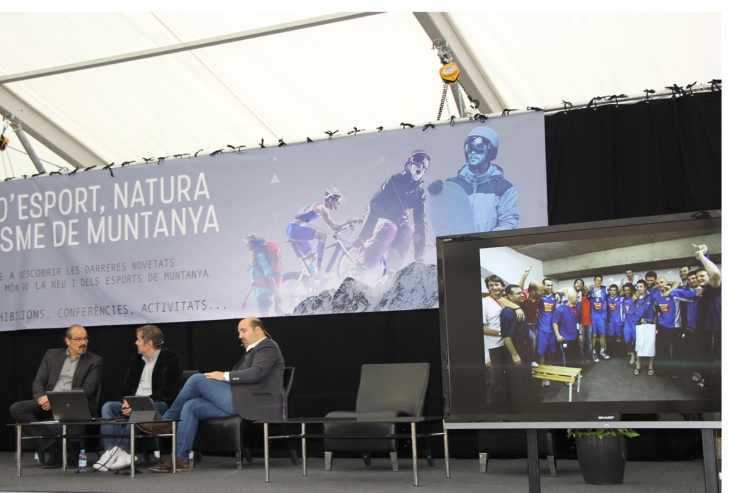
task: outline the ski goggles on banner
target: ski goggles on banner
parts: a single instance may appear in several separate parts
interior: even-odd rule
[[[486,139],[482,137],[470,137],[465,143],[465,149],[466,153],[473,152],[479,153],[483,153],[487,151],[492,147],[490,142]]]
[[[428,155],[422,153],[418,153],[411,156],[408,161],[408,164],[416,165],[422,169],[427,170],[429,166],[429,160],[430,160]]]

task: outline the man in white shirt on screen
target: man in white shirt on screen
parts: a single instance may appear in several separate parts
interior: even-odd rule
[[[518,320],[523,320],[524,314],[520,307],[503,296],[504,282],[498,275],[492,275],[485,278],[485,283],[489,290],[489,295],[483,299],[483,326],[485,357],[485,364],[490,367],[490,383],[488,387],[488,402],[503,402],[505,398],[504,377],[504,368],[507,351],[501,336],[500,315],[506,306],[516,310]]]

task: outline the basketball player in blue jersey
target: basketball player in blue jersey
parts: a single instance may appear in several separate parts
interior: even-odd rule
[[[352,218],[342,223],[336,223],[331,219],[330,211],[335,210],[339,207],[342,195],[340,191],[334,187],[325,189],[323,202],[309,204],[298,211],[286,229],[286,233],[291,241],[295,243],[300,253],[306,261],[306,265],[310,274],[314,276],[321,271],[323,257],[328,234],[313,227],[307,225],[321,218],[329,227],[332,231],[336,231],[354,223],[362,223],[362,219]],[[311,250],[310,240],[317,240],[316,253]]]
[[[608,289],[608,296],[606,301],[607,313],[607,336],[613,340],[615,339],[619,340],[623,338],[624,317],[623,308],[623,297],[619,295],[619,287],[615,284],[611,284]]]
[[[636,307],[635,302],[635,287],[632,283],[627,283],[622,286],[623,290],[622,298],[623,318],[623,340],[627,349],[627,352],[630,356],[630,364],[634,364],[636,359],[636,354],[634,346],[636,338],[636,325],[638,320],[634,315]]]
[[[645,275],[645,280],[647,283],[647,289],[648,293],[654,297],[659,296],[661,292],[661,288],[657,284],[657,276],[656,272],[652,271],[648,271]],[[673,289],[680,287],[680,283],[676,281],[668,282],[672,290]]]
[[[697,313],[698,303],[686,303],[686,321],[685,326],[692,331],[697,331]],[[687,287],[694,291],[699,291],[700,289],[696,271],[690,271],[686,277]]]
[[[544,278],[542,282],[545,288],[545,293],[540,300],[537,315],[537,345],[540,364],[545,364],[545,355],[549,353],[556,355],[561,354],[556,336],[552,327],[552,318],[555,311],[561,300],[561,291],[557,292],[553,289],[553,280],[549,278]],[[543,387],[550,386],[549,380],[543,380]]]
[[[594,278],[594,286],[588,291],[588,297],[591,303],[592,345],[592,358],[594,362],[599,362],[599,358],[596,351],[596,342],[598,337],[600,344],[600,350],[599,355],[606,360],[610,359],[609,355],[605,352],[606,346],[606,333],[607,311],[606,307],[607,291],[603,284],[603,276],[597,274]]]
[[[700,337],[697,324],[698,304],[698,300],[692,303],[684,303],[685,323],[686,332],[688,341],[686,345],[690,348],[689,357],[693,365],[697,367],[697,371],[701,361],[700,348]],[[696,271],[691,269],[686,276],[686,281],[688,288],[697,291],[700,289]],[[692,379],[697,382],[701,382],[701,375],[699,371],[693,372]]]

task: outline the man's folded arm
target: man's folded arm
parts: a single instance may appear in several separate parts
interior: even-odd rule
[[[254,349],[255,353],[253,359],[251,368],[239,370],[228,371],[230,384],[249,384],[259,382],[266,378],[272,368],[281,356],[277,346],[273,344],[259,345]]]

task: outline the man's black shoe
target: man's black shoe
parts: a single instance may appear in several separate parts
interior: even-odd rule
[[[63,457],[61,452],[57,451],[50,453],[50,457],[41,465],[42,469],[54,469],[61,468],[63,463]],[[78,457],[79,453],[68,452],[67,463],[67,468],[76,468],[78,465]]]
[[[54,469],[61,468],[63,464],[63,458],[61,452],[52,452],[49,457],[42,465],[42,469]]]

